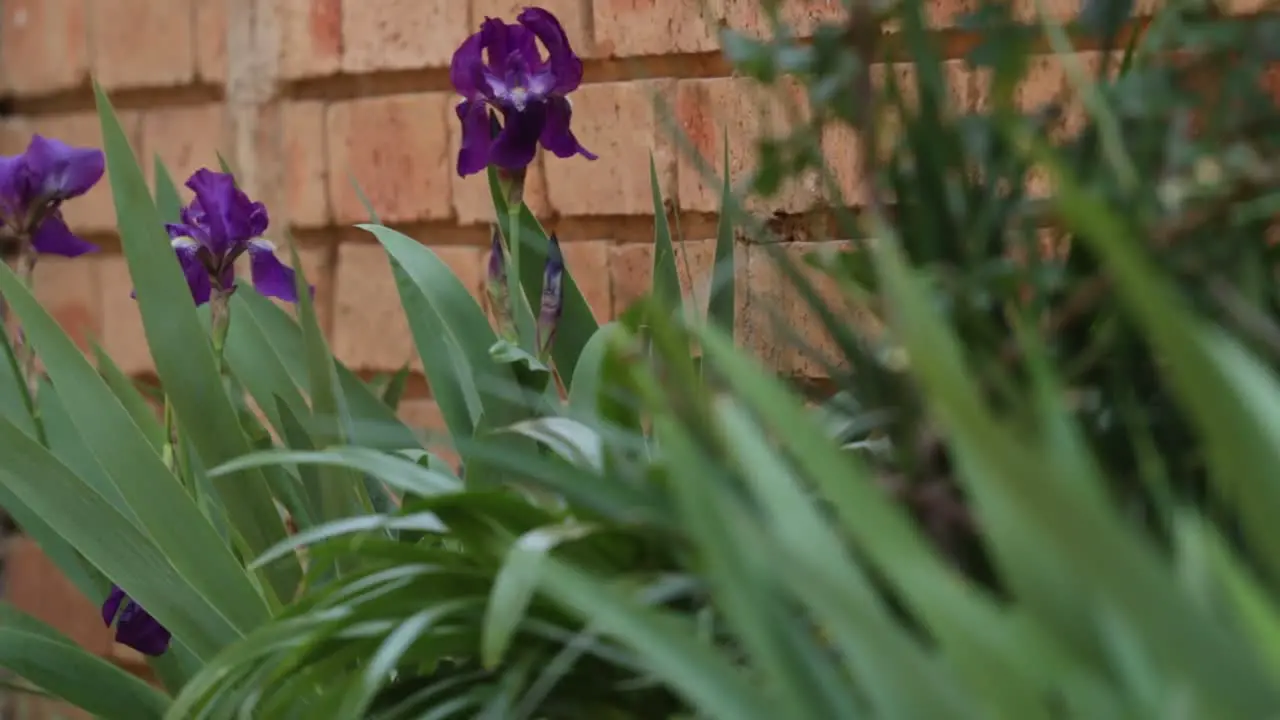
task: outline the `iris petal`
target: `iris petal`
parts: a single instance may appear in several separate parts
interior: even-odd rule
[[[576,138],[570,126],[572,111],[569,101],[562,97],[553,97],[548,100],[546,121],[540,137],[541,144],[558,157],[565,158],[580,154],[590,160],[597,160],[597,155],[585,149]]]
[[[457,173],[464,177],[483,171],[490,163],[491,137],[488,117],[485,105],[478,101],[465,101],[457,105],[456,112],[462,126],[462,133],[457,163]]]
[[[102,616],[105,624],[110,628],[114,623],[116,630],[115,637],[116,641],[149,656],[160,656],[166,652],[171,642],[171,633],[144,609],[130,598],[126,594],[120,587],[114,585],[102,607]]]
[[[201,169],[192,175],[186,184],[196,195],[197,206],[189,211],[196,224],[203,226],[208,232],[207,245],[215,255],[226,256],[266,230],[269,223],[265,207],[260,203],[252,202],[236,185],[232,175]]]
[[[529,29],[542,43],[548,50],[550,68],[556,79],[555,92],[562,95],[573,91],[581,84],[583,73],[583,63],[571,49],[567,36],[560,22],[549,12],[540,8],[530,7],[524,9],[517,17],[518,22]]]
[[[23,157],[33,177],[36,192],[42,199],[60,201],[82,195],[94,186],[103,176],[105,168],[105,157],[101,151],[93,148],[76,148],[55,139],[43,137],[37,134],[33,136]]]
[[[494,141],[491,150],[491,159],[494,164],[505,169],[516,170],[527,167],[535,155],[539,138],[542,134],[547,118],[547,103],[535,103],[522,112],[507,111],[504,115],[504,125],[502,131]]]
[[[63,219],[60,212],[55,210],[46,217],[35,230],[32,235],[32,245],[38,253],[56,255],[70,258],[94,252],[100,249],[96,245],[80,238],[73,233]]]
[[[464,97],[470,98],[479,93],[480,89],[474,81],[474,68],[481,66],[483,62],[481,39],[481,33],[475,33],[466,39],[453,55],[450,67],[450,80],[457,92]]]
[[[290,302],[298,302],[294,270],[281,262],[274,254],[274,246],[267,241],[257,240],[249,244],[251,279],[256,290],[263,295]]]
[[[209,301],[212,290],[208,269],[201,260],[199,254],[200,246],[190,240],[175,240],[172,244],[183,271],[194,301],[197,307]]]

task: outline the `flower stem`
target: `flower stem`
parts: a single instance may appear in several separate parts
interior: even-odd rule
[[[25,388],[28,407],[34,422],[39,441],[43,444],[47,444],[43,424],[36,399],[39,386],[39,380],[36,370],[36,357],[34,348],[27,339],[20,326],[15,337],[14,348],[20,375]],[[22,238],[19,243],[19,252],[17,260],[19,278],[29,291],[34,294],[35,290],[34,274],[39,254],[29,238]]]
[[[218,369],[220,376],[225,375],[225,368],[224,349],[230,323],[230,314],[229,303],[231,292],[221,290],[214,290],[210,299],[211,323],[211,336]]]
[[[532,312],[527,299],[522,289],[520,265],[521,251],[521,214],[526,173],[522,170],[517,172],[502,172],[501,178],[507,201],[508,227],[507,239],[508,253],[507,283],[512,312],[520,345],[536,353]]]

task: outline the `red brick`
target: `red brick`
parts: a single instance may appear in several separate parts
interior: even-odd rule
[[[338,250],[338,262],[335,274],[332,348],[337,358],[354,370],[382,370],[397,369],[412,358],[414,369],[420,367],[388,259],[382,247],[376,243],[343,243]]]
[[[594,241],[576,241],[562,242],[562,250],[567,268],[591,309],[596,320],[602,323],[613,318],[612,294],[612,275],[609,269],[610,257],[613,246],[612,241],[602,240]]]
[[[449,160],[450,166],[450,178],[456,214],[459,224],[467,225],[492,223],[494,219],[494,210],[486,173],[480,173],[463,178],[453,171],[460,145],[460,125],[456,122],[449,122],[450,144]],[[536,218],[545,219],[550,213],[544,165],[548,160],[557,161],[552,155],[549,159],[540,153],[529,167],[524,192],[524,201]]]
[[[304,227],[326,226],[331,218],[327,182],[328,171],[325,154],[326,124],[324,103],[317,101],[303,101],[286,104],[281,112],[284,129],[284,194],[287,217],[291,224]]]
[[[343,13],[342,0],[275,0],[276,23],[279,29],[279,73],[283,79],[298,79],[336,74],[341,68],[343,47]]]
[[[148,178],[153,180],[154,159],[158,154],[185,198],[191,195],[183,185],[191,174],[201,168],[219,170],[218,152],[229,158],[230,147],[229,128],[225,109],[220,103],[200,106],[165,108],[145,111],[142,122],[141,161]]]
[[[584,85],[573,97],[574,116],[573,129],[582,145],[599,156],[599,160],[547,158],[546,173],[551,204],[559,213],[569,215],[643,215],[652,213],[649,173],[649,154],[653,153],[659,180],[665,197],[672,198],[675,187],[675,148],[655,106],[655,97],[660,97],[669,106],[673,99],[675,83],[669,80],[644,80],[637,81]]]
[[[204,81],[219,84],[226,82],[227,73],[228,0],[202,0],[195,5],[195,26],[197,30],[195,37],[196,72],[199,78]]]
[[[89,67],[85,4],[84,0],[9,0],[3,4],[3,18],[0,24],[0,82],[4,89],[21,94],[45,93],[79,86],[87,79]]]
[[[195,60],[193,30],[194,0],[113,0],[109,2],[98,1],[90,2],[90,43],[95,50],[94,69],[96,80],[105,88],[174,86],[190,82],[194,78]]]
[[[137,304],[130,296],[133,288],[125,259],[118,254],[99,258],[99,279],[100,307],[102,326],[102,347],[125,373],[135,375],[155,372]]]
[[[112,642],[111,632],[102,622],[99,606],[102,598],[85,598],[31,539],[19,536],[8,540],[6,564],[5,599],[17,608],[56,628],[85,649],[99,655],[108,654]]]
[[[599,55],[625,57],[714,50],[718,47],[718,27],[724,16],[724,0],[710,0],[706,2],[692,2],[688,0],[596,0],[593,4],[596,51]]]
[[[613,300],[616,313],[621,314],[637,300],[650,292],[652,286],[653,246],[650,242],[616,245],[612,250],[610,262],[610,273],[613,285]],[[696,308],[698,317],[704,317],[709,299],[710,281],[714,265],[715,251],[715,240],[699,240],[675,243],[675,262],[685,304],[691,310]]]
[[[792,114],[798,114],[802,119],[807,116],[807,103],[799,86],[790,85],[779,88],[766,88],[748,79],[720,78],[716,79],[681,81],[677,92],[676,115],[681,127],[701,155],[722,175],[723,130],[728,132],[730,178],[737,185],[755,172],[754,161],[758,139],[769,137],[785,137],[793,131]],[[808,172],[805,176],[787,181],[776,196],[769,198],[750,197],[747,201],[747,208],[754,211],[802,212],[817,205],[822,196],[818,175]],[[680,206],[684,209],[708,212],[719,211],[721,180],[704,180],[693,161],[682,154],[679,163],[679,188]]]
[[[376,243],[345,243],[339,247],[336,277],[333,346],[336,356],[355,370],[395,370],[411,359],[413,369],[421,368],[385,251]],[[443,246],[431,248],[453,271],[474,297],[479,297],[483,284],[482,248],[466,246]]]
[[[14,154],[22,152],[35,132],[73,145],[85,147],[102,147],[100,125],[96,113],[78,113],[71,115],[53,115],[29,117],[17,117],[6,121],[0,128],[0,154]],[[63,210],[68,223],[78,232],[99,232],[113,230],[115,226],[115,211],[110,189],[109,178],[105,176],[87,195],[64,203]],[[140,116],[132,112],[120,112],[119,118],[131,145],[137,148],[140,137]]]
[[[469,33],[467,3],[456,0],[360,0],[359,10],[345,11],[342,24],[344,41],[342,68],[346,71],[356,73],[384,70],[398,70],[448,66],[454,51]]]
[[[71,259],[55,257],[42,257],[37,265],[34,275],[34,284],[37,297],[71,339],[83,350],[89,350],[90,341],[101,338],[101,325],[97,258],[92,257]]]
[[[824,193],[833,200],[835,205],[850,207],[863,205],[868,198],[869,190],[864,180],[860,165],[862,157],[858,135],[848,124],[828,124],[823,130],[822,143],[826,165],[831,172],[835,187],[833,192],[824,187]]]
[[[352,186],[352,176],[356,179],[385,222],[399,222],[449,218],[452,214],[451,181],[455,163],[449,156],[448,134],[440,125],[452,111],[448,93],[419,93],[339,102],[330,106],[328,117],[329,196],[336,220],[343,223],[366,221],[368,214]]]
[[[472,11],[473,25],[469,31],[473,32],[479,29],[479,23],[486,17],[501,19],[509,23],[516,23],[516,18],[523,8],[530,5],[535,5],[544,9],[556,16],[565,30],[572,48],[580,57],[590,57],[593,53],[594,42],[590,32],[590,4],[579,0],[543,0],[534,4],[526,0],[472,0]]]

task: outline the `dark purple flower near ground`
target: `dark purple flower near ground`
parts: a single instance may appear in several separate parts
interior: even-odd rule
[[[249,254],[252,285],[261,294],[291,302],[297,302],[294,271],[276,258],[274,245],[261,237],[269,225],[268,212],[262,203],[252,201],[237,187],[232,175],[200,169],[185,184],[196,196],[182,211],[180,223],[166,226],[196,304],[201,305],[209,300],[213,292],[230,293],[235,285],[235,261],[245,253]]]
[[[102,616],[105,624],[110,628],[114,622],[116,630],[115,640],[145,655],[152,656],[160,656],[168,649],[171,639],[171,633],[125,593],[120,587],[114,585],[102,607]]]
[[[562,159],[578,154],[592,160],[598,157],[579,144],[570,127],[572,108],[566,95],[578,88],[583,76],[583,63],[571,48],[562,25],[550,12],[532,6],[519,13],[516,25],[486,17],[479,31],[468,38],[453,55],[450,72],[452,84],[464,100],[455,108],[463,129],[457,164],[458,175],[465,176],[480,172],[491,164],[510,171],[523,169],[533,160],[538,143]],[[487,111],[491,107],[503,116],[502,131],[492,138]],[[545,59],[539,49],[538,42],[547,50]]]
[[[97,250],[97,246],[76,236],[65,223],[60,208],[64,201],[83,195],[97,183],[104,174],[105,160],[103,153],[98,149],[73,147],[57,140],[34,135],[25,151],[18,156],[0,156],[0,221],[3,235],[8,238],[29,239],[35,251],[40,253],[74,257]]]
[[[545,265],[539,315],[537,325],[537,346],[540,356],[545,357],[550,351],[563,309],[563,285],[564,263],[562,254],[556,234],[552,234],[549,239],[548,255]]]

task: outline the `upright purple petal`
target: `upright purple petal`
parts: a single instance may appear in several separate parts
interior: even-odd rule
[[[573,91],[581,84],[583,73],[583,63],[571,49],[566,33],[556,17],[542,8],[527,7],[517,17],[518,22],[529,29],[541,42],[547,48],[551,70],[556,78],[555,92],[562,95]]]
[[[482,91],[475,81],[475,68],[483,66],[483,58],[481,40],[481,33],[475,33],[466,39],[453,54],[450,67],[450,80],[457,93],[466,98],[473,98]]]
[[[504,125],[502,131],[493,142],[491,150],[491,160],[493,164],[508,170],[518,170],[527,167],[535,156],[538,142],[546,122],[547,108],[545,103],[535,103],[522,112],[508,111],[504,113]]]
[[[462,133],[457,165],[457,171],[460,176],[465,177],[479,172],[487,168],[490,163],[491,137],[488,117],[485,105],[478,101],[463,101],[457,105],[456,112],[462,127]]]
[[[514,48],[511,43],[510,26],[506,23],[499,19],[485,17],[481,25],[481,44],[487,56],[485,60],[489,71],[502,78],[507,59]]]
[[[76,148],[53,138],[46,138],[38,134],[33,136],[23,157],[34,179],[34,191],[42,200],[60,201],[82,195],[94,186],[103,176],[105,168],[105,156],[100,150],[93,148]]]
[[[568,158],[578,153],[590,160],[596,160],[598,156],[584,148],[577,140],[570,127],[572,112],[570,102],[565,97],[551,97],[547,103],[547,118],[539,140],[542,145],[560,158]]]
[[[200,257],[200,245],[190,241],[180,239],[174,241],[172,245],[180,264],[192,295],[193,300],[198,307],[208,302],[211,296],[212,288],[209,270]]]
[[[281,262],[274,254],[274,246],[267,241],[257,240],[249,244],[250,266],[252,283],[257,291],[265,296],[278,298],[287,302],[298,302],[295,282],[295,271]]]
[[[76,236],[68,227],[59,211],[55,210],[45,217],[32,234],[32,245],[38,253],[71,257],[75,257],[97,251],[99,247]]]
[[[227,255],[262,234],[269,225],[265,205],[251,201],[236,185],[232,175],[201,169],[192,175],[186,184],[196,195],[198,218],[198,223],[207,229],[210,249],[217,255]]]

